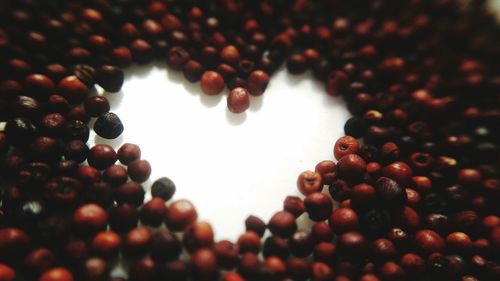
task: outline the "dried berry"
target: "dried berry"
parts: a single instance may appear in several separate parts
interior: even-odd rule
[[[111,112],[107,112],[99,117],[96,121],[94,125],[94,129],[97,134],[102,137],[108,139],[114,139],[118,137],[123,133],[124,127],[121,121],[117,115]]]

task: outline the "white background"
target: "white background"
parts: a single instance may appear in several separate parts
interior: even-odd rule
[[[343,135],[343,126],[349,115],[342,100],[326,95],[323,84],[314,80],[311,74],[292,76],[282,69],[273,76],[267,90],[262,97],[251,97],[251,107],[247,112],[237,115],[229,112],[226,107],[227,91],[215,97],[204,95],[199,88],[199,83],[192,84],[183,78],[182,73],[167,69],[160,63],[128,69],[122,93],[105,95],[111,100],[112,111],[118,114],[125,126],[124,134],[116,140],[110,141],[91,135],[91,143],[108,143],[117,149],[123,142],[132,142],[141,146],[143,158],[149,160],[153,168],[151,180],[143,184],[149,190],[152,180],[165,175],[176,183],[177,189],[174,199],[187,198],[195,204],[201,219],[211,222],[218,239],[230,239],[234,241],[244,230],[244,221],[249,214],[257,215],[267,222],[273,213],[282,209],[283,201],[287,195],[297,195],[296,180],[299,173],[308,169],[313,170],[317,162],[333,158],[332,148],[337,138]]]

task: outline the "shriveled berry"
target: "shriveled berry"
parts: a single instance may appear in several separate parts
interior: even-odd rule
[[[99,117],[96,121],[94,125],[94,131],[100,136],[107,139],[114,139],[118,137],[123,133],[124,127],[119,117],[115,114],[111,112],[107,112]]]
[[[89,65],[83,64],[78,64],[73,67],[73,72],[75,76],[89,87],[92,87],[96,81],[96,76],[97,74],[95,68]]]
[[[323,187],[322,182],[321,175],[318,173],[310,171],[306,171],[302,173],[298,176],[297,183],[297,187],[299,191],[300,192],[304,195],[307,195],[312,193],[321,191]]]
[[[376,181],[375,185],[377,196],[382,204],[390,208],[398,208],[403,206],[408,200],[406,191],[395,181],[389,178],[385,177],[381,177]]]

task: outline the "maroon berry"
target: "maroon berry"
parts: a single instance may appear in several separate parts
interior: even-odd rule
[[[229,110],[233,113],[241,113],[245,111],[249,108],[250,104],[249,95],[247,90],[243,88],[239,87],[231,90],[227,98],[227,105]]]
[[[200,85],[203,92],[208,95],[216,95],[220,93],[221,93],[224,88],[225,84],[224,85],[224,80],[221,75],[214,71],[205,71],[202,76],[201,78]]]

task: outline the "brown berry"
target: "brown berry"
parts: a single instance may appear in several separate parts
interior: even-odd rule
[[[233,113],[241,113],[245,111],[249,108],[250,104],[249,95],[247,90],[243,88],[239,87],[238,87],[231,90],[227,98],[227,105],[229,110]]]
[[[200,81],[200,85],[203,92],[208,95],[216,95],[220,93],[221,93],[225,86],[223,77],[221,75],[214,71],[205,71],[202,76]]]

